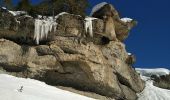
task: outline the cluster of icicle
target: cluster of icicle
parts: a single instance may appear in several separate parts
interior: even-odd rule
[[[67,14],[64,12],[62,13],[61,13],[54,17],[50,17],[44,16],[42,17],[40,14],[36,20],[35,18],[35,24],[34,35],[34,39],[36,42],[36,44],[39,44],[39,41],[44,39],[45,37],[47,40],[48,34],[48,33],[54,31],[55,33],[57,26],[56,20],[60,15]]]
[[[54,30],[55,31],[57,24],[54,19],[53,21],[53,18],[45,18],[43,19],[35,19],[35,24],[34,37],[35,41],[36,39],[36,44],[39,44],[39,41],[45,38],[47,38],[48,34],[48,33],[52,31],[53,28]]]
[[[90,37],[93,37],[93,25],[92,21],[98,18],[88,17],[86,17],[85,20],[85,29],[86,33],[89,33]]]

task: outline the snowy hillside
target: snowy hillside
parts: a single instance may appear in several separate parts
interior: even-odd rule
[[[139,73],[140,71],[141,77],[146,83],[145,86],[145,88],[142,92],[138,94],[138,98],[139,96],[138,100],[170,100],[170,90],[166,90],[166,89],[159,88],[153,85],[153,80],[149,79],[151,78],[147,76],[150,75],[148,76],[152,75],[156,75],[160,76],[161,75],[165,75],[169,74],[169,71],[170,70],[161,68],[157,69],[146,69],[136,68],[136,69]]]
[[[56,88],[45,84],[46,83],[41,82],[31,79],[18,78],[16,77],[4,74],[0,74],[0,100],[93,100],[93,99],[83,96],[73,93],[59,89]],[[23,85],[23,89],[22,87]]]

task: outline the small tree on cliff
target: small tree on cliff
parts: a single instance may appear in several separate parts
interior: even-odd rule
[[[9,9],[13,9],[13,7],[12,0],[1,0],[0,2],[0,6],[3,6]]]
[[[66,12],[74,14],[82,15],[84,16],[86,12],[86,10],[88,6],[88,0],[44,0],[44,1],[37,5],[33,7],[32,11],[38,13],[38,14],[49,15],[55,15],[62,12]]]
[[[57,13],[62,12],[60,11],[65,12],[66,12],[79,15],[83,15],[84,16],[86,12],[86,10],[88,6],[88,0],[51,0],[51,4],[49,5],[53,5],[50,7],[52,7],[52,11],[53,10]]]
[[[16,8],[18,10],[28,11],[28,13],[31,9],[31,4],[29,0],[21,0],[18,4]]]

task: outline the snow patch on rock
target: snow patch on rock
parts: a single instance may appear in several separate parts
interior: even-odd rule
[[[27,14],[27,12],[23,11],[12,11],[8,10],[8,12],[12,14],[13,16],[17,16]]]
[[[129,56],[133,55],[131,54],[133,53],[128,53]]]
[[[100,9],[107,4],[109,3],[106,2],[102,2],[98,4],[93,7],[91,12],[90,15],[91,16]]]
[[[126,23],[133,21],[133,19],[125,17],[126,18],[121,18],[122,21]]]

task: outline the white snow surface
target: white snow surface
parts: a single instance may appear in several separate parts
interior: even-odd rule
[[[145,84],[145,88],[141,93],[137,94],[139,98],[137,99],[140,100],[170,100],[170,90],[166,90],[166,89],[159,88],[153,85],[153,81],[148,77],[142,76],[141,77],[146,83]]]
[[[151,80],[150,75],[156,75],[160,76],[161,75],[165,75],[169,74],[169,70],[164,68],[147,69],[140,68],[136,68],[136,70],[140,73],[142,80],[146,81],[145,82],[145,86],[144,90],[140,93],[137,94],[138,98],[138,100],[170,100],[170,90],[160,88],[153,85],[153,80]]]
[[[156,76],[166,75],[170,74],[170,70],[163,68],[147,69],[141,68],[136,68],[136,71],[140,72],[140,73],[142,76],[146,76],[150,77],[152,75],[158,75]]]
[[[122,21],[126,23],[133,21],[133,19],[125,17],[126,18],[121,18]]]
[[[53,87],[46,84],[42,82],[31,79],[18,78],[16,77],[4,74],[0,74],[0,100],[94,100],[94,99],[83,96],[70,92]],[[20,92],[20,90],[23,85],[23,88]]]
[[[91,12],[90,15],[91,16],[100,9],[107,4],[109,3],[106,2],[102,2],[98,4],[93,7]]]
[[[89,33],[90,37],[93,37],[93,22],[92,24],[93,20],[98,19],[96,18],[90,17],[86,17],[85,20],[85,29],[86,33]]]

